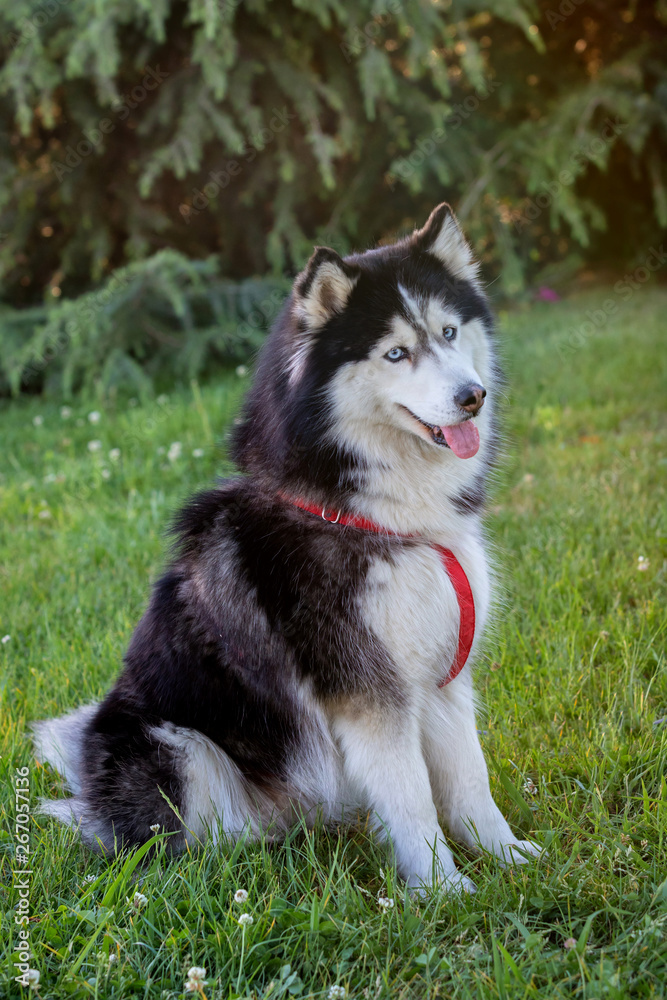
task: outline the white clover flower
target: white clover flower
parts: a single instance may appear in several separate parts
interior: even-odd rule
[[[238,924],[243,927],[250,925],[254,922],[252,915],[248,913],[242,913],[238,919]]]
[[[43,479],[44,483],[50,484],[56,481],[57,477],[55,473],[52,472],[45,475]]]
[[[240,888],[235,892],[234,897],[234,901],[239,904],[242,904],[246,902],[248,898],[248,892],[244,889]]]
[[[109,457],[112,461],[116,461],[120,459],[121,455],[121,450],[118,448],[112,448],[109,452]]]
[[[206,977],[206,969],[203,967],[191,967],[187,973],[187,977],[191,979],[198,979],[203,982]]]
[[[98,424],[101,419],[101,413],[98,411],[91,411],[88,415],[88,421],[92,424]]]
[[[150,825],[149,829],[154,833],[158,833],[160,829],[160,823],[155,823]]]
[[[248,368],[242,364],[237,366],[235,370],[238,377],[242,378],[247,374]]]
[[[28,985],[30,989],[36,992],[39,987],[40,976],[40,972],[35,969],[29,968],[27,972],[27,979]]]
[[[107,480],[110,479],[111,475],[111,471],[107,468],[103,468],[101,471],[101,475],[103,479]]]
[[[39,426],[43,425],[44,420],[43,416],[39,415],[35,415],[33,418],[32,422],[35,427],[39,427]]]
[[[192,451],[192,456],[196,458],[200,458],[204,456],[204,449],[201,448],[197,448]]]
[[[185,992],[201,992],[202,988],[206,982],[206,969],[202,967],[191,967],[187,974],[187,980],[185,984]]]
[[[537,794],[538,788],[530,778],[525,781],[523,788],[525,793],[533,795]]]
[[[92,453],[100,451],[102,448],[102,442],[99,440],[90,440],[87,446],[88,450]]]
[[[41,519],[50,519],[52,515],[50,510],[47,508],[39,511],[37,516]]]
[[[565,950],[570,950],[576,947],[577,943],[573,937],[569,937],[563,941],[563,946]]]
[[[96,881],[97,877],[97,876],[93,874],[89,874],[85,876],[84,875],[83,882],[89,884],[90,884]]]
[[[7,634],[5,635],[4,635],[0,641],[3,645],[8,643],[11,639],[11,635]]]
[[[108,959],[108,963],[110,966],[115,963],[118,959],[118,955],[114,953],[110,953]]]
[[[650,565],[650,561],[643,555],[639,555],[638,558],[637,569],[640,571],[647,571]]]
[[[62,419],[68,419],[72,415],[72,411],[70,407],[66,406],[62,406],[60,410],[60,415]]]
[[[328,1000],[343,1000],[347,995],[347,991],[344,986],[336,985],[332,985],[328,992]]]
[[[181,442],[176,441],[171,444],[167,452],[167,458],[172,462],[176,461],[177,459],[181,457],[182,449]]]
[[[143,893],[139,892],[135,892],[132,902],[132,906],[136,909],[140,909],[144,907],[148,903],[148,899]]]
[[[169,396],[165,394],[161,394],[157,396],[156,401],[158,405],[163,406],[167,404],[169,400]]]
[[[394,898],[384,897],[380,896],[377,901],[380,908],[385,911],[392,909],[394,906]]]

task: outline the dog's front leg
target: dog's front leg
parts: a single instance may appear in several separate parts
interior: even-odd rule
[[[418,724],[409,714],[399,716],[388,710],[362,710],[337,713],[333,720],[333,729],[342,754],[346,777],[353,791],[371,812],[377,827],[386,829],[393,845],[398,869],[411,888],[441,880],[448,888],[472,890],[474,885],[457,870],[438,820],[420,740]]]
[[[451,836],[475,851],[487,851],[498,857],[504,864],[522,863],[529,859],[525,855],[539,855],[542,849],[533,842],[516,837],[496,804],[490,790],[487,767],[479,741],[475,718],[472,680],[469,672],[465,672],[430,701],[425,713],[424,741],[434,798]]]

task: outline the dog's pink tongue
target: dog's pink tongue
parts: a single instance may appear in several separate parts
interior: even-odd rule
[[[477,453],[480,443],[479,434],[476,426],[469,420],[460,424],[442,428],[445,439],[450,448],[459,458],[466,459],[472,457]]]

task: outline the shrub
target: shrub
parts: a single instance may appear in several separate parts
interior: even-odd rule
[[[288,285],[284,280],[268,278],[233,282],[217,277],[218,265],[214,259],[193,262],[172,250],[163,250],[146,260],[118,269],[101,287],[71,300],[65,299],[49,309],[0,309],[0,342],[6,346],[0,364],[0,391],[41,391],[68,396],[80,389],[109,393],[119,388],[140,394],[153,391],[154,383],[165,385],[184,378],[193,378],[208,370],[212,364],[243,361],[258,347],[268,326],[281,308]]]
[[[445,197],[454,204],[500,291],[515,296],[549,264],[571,269],[582,261],[630,260],[649,246],[667,222],[664,172],[667,125],[667,15],[662,0],[629,5],[626,0],[486,0],[357,0],[69,0],[0,0],[0,295],[10,307],[38,307],[75,296],[158,254],[146,273],[165,290],[156,268],[181,262],[183,275],[207,277],[206,267],[189,271],[185,261],[218,258],[218,273],[237,282],[254,274],[279,274],[300,267],[314,243],[328,243],[340,251],[363,246],[424,219],[433,205]],[[15,359],[37,351],[70,307],[59,304],[30,348],[25,342],[40,311],[5,318],[3,341]],[[116,348],[147,370],[154,352],[141,334],[142,349],[128,353],[129,332],[109,327],[92,354],[90,379]],[[81,382],[86,361],[81,354],[65,383]],[[12,361],[12,385],[22,382]]]

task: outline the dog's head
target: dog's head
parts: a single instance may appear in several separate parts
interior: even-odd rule
[[[289,304],[270,339],[261,363],[236,453],[247,467],[252,455],[268,457],[265,442],[290,474],[300,468],[298,479],[315,476],[323,488],[351,488],[355,471],[381,461],[394,449],[413,450],[415,460],[477,464],[478,451],[487,456],[492,436],[490,414],[494,407],[494,367],[490,349],[491,314],[477,278],[477,264],[449,206],[443,203],[433,211],[425,226],[400,242],[343,259],[332,249],[317,248],[304,271],[297,277]]]

